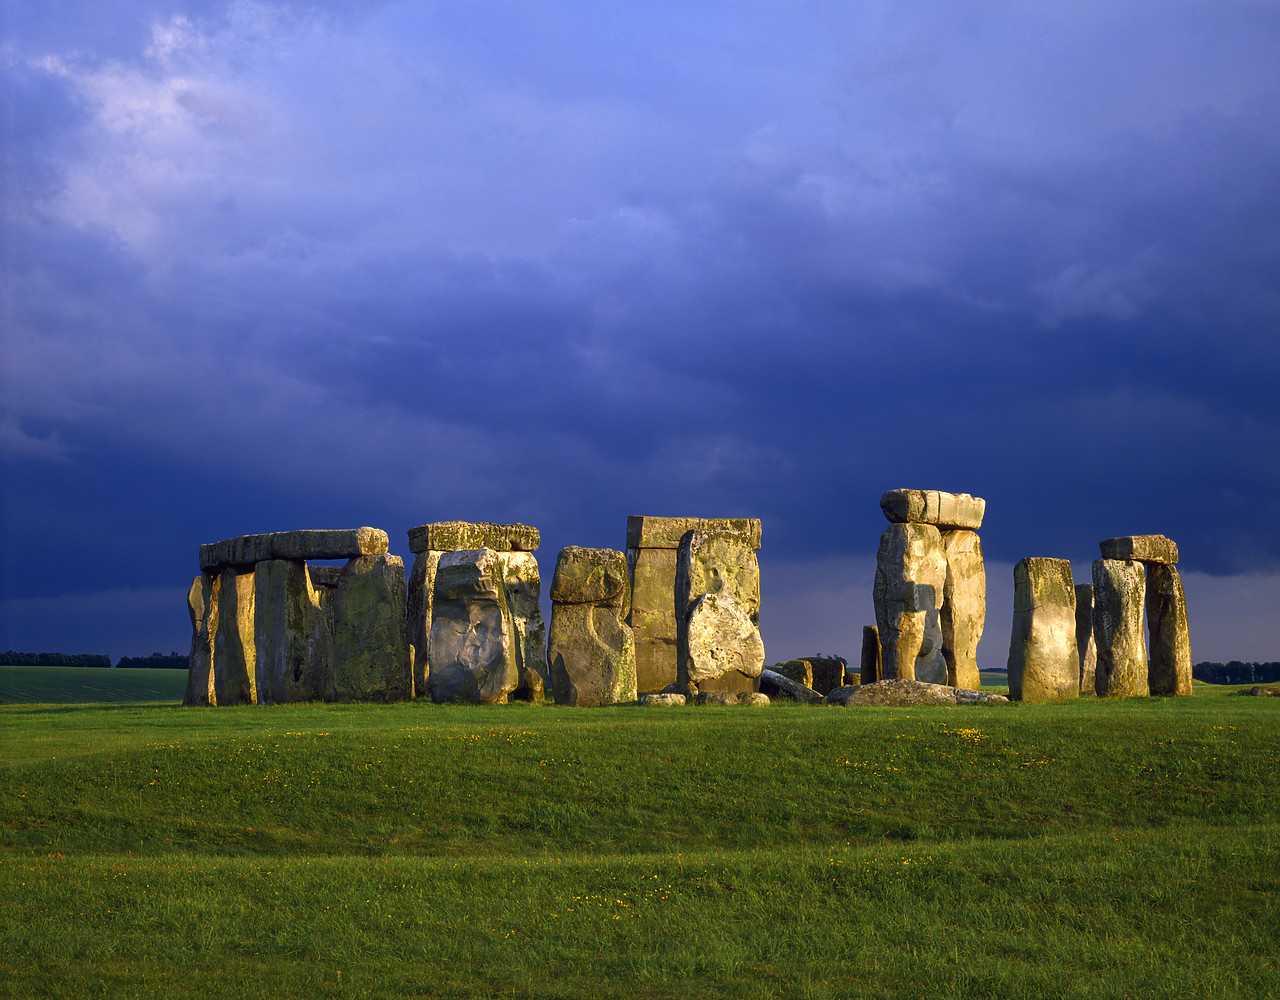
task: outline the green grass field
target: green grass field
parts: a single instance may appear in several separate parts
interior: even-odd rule
[[[142,668],[109,668],[0,665],[0,704],[56,703],[61,704],[75,703],[181,701],[185,690],[186,672],[181,670]]]
[[[1194,698],[926,709],[685,709],[319,705],[210,709],[155,704],[0,706],[0,996],[635,997],[1260,997],[1280,993],[1276,930],[1280,925],[1280,699],[1246,698],[1197,684]]]

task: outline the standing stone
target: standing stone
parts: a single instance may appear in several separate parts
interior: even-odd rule
[[[1183,696],[1192,694],[1192,666],[1184,589],[1177,568],[1171,564],[1151,563],[1146,566],[1146,610],[1150,641],[1149,687],[1151,695],[1166,696]]]
[[[217,611],[217,623],[214,636],[213,666],[215,678],[215,697],[217,706],[257,704],[254,625],[254,572],[225,566],[217,576],[211,604]]]
[[[1083,693],[1094,693],[1096,689],[1096,673],[1097,653],[1093,630],[1093,584],[1080,584],[1075,586],[1076,602],[1076,631],[1077,651],[1080,662],[1079,690]]]
[[[986,597],[985,574],[980,538],[973,530],[945,530],[941,535],[946,561],[946,572],[940,618],[943,657],[946,664],[948,685],[962,689],[977,689],[981,683],[975,652],[985,627]]]
[[[487,548],[450,551],[440,558],[435,578],[430,643],[432,652],[429,685],[433,701],[505,704],[520,682],[516,632],[507,600],[505,581],[506,569],[500,553]]]
[[[737,599],[723,592],[703,594],[694,604],[689,614],[684,636],[679,683],[690,682],[701,691],[751,692],[764,664],[764,649],[759,630],[751,620],[746,607]]]
[[[430,550],[416,553],[408,579],[407,604],[408,640],[414,650],[413,663],[414,697],[429,696],[429,648],[432,619],[432,598],[437,568],[442,552]]]
[[[727,531],[744,536],[750,549],[757,552],[761,543],[761,523],[758,519],[633,516],[628,517],[627,536],[627,557],[632,605],[628,623],[632,627],[636,650],[637,682],[640,692],[658,692],[675,682],[678,670],[677,624],[673,601],[677,564],[677,550],[684,535],[695,528]]]
[[[1021,560],[1014,568],[1014,611],[1009,655],[1007,665],[1010,696],[1014,701],[1039,702],[1079,697],[1079,663],[1076,644],[1075,593],[1069,560],[1035,557]]]
[[[631,629],[623,620],[630,604],[626,556],[622,551],[572,546],[561,549],[551,585],[552,617],[546,656],[555,700],[560,704],[584,707],[636,701],[635,649]]]
[[[874,683],[882,679],[882,649],[880,641],[878,628],[874,626],[864,626],[860,660],[860,671],[859,684],[865,684]]]
[[[947,666],[942,651],[940,609],[946,578],[946,558],[939,529],[933,525],[917,523],[893,523],[881,534],[874,585],[874,600],[879,639],[882,645],[882,678],[912,679],[941,684],[947,682]]]
[[[216,619],[217,613],[214,597],[215,592],[214,579],[209,573],[203,573],[195,577],[188,594],[188,606],[192,627],[192,637],[187,684],[183,704],[189,706],[205,706],[216,705],[216,692],[213,668],[213,639],[210,626]]]
[[[406,581],[402,559],[382,553],[351,558],[342,570],[334,600],[334,695],[338,701],[391,701],[407,699],[412,695],[412,677],[406,620]]]
[[[552,693],[546,658],[547,636],[540,605],[540,574],[536,557],[530,551],[511,551],[502,554],[507,601],[516,635],[517,667],[520,679],[512,697],[518,700],[541,702]]]
[[[677,681],[691,680],[702,690],[752,691],[763,662],[763,647],[758,628],[760,598],[758,561],[747,537],[737,532],[695,527],[683,536],[678,549],[673,611],[677,630]],[[718,676],[705,676],[708,666],[705,662],[699,672],[704,675],[694,678],[690,660],[692,655],[688,632],[693,606],[707,594],[733,599],[756,632],[752,647],[758,645],[761,651],[761,664],[751,674],[727,668]],[[734,638],[725,641],[736,647],[740,640],[741,626],[735,620],[730,628]],[[733,655],[722,652],[713,660],[717,663],[735,662]],[[703,617],[704,628],[716,619],[708,612]],[[713,642],[712,637],[704,635],[703,642]]]
[[[324,615],[331,642],[333,633],[333,604],[337,586],[341,573],[342,567],[329,565],[317,566],[307,564],[308,576],[314,592]]]
[[[1098,559],[1092,565],[1094,598],[1093,627],[1097,653],[1095,689],[1099,696],[1122,698],[1149,695],[1147,656],[1142,633],[1143,608],[1145,597],[1145,573],[1142,563],[1124,560]]]
[[[255,587],[254,607],[257,693],[260,704],[299,702],[321,699],[332,686],[333,648],[325,612],[312,585],[306,564],[300,560],[273,559],[257,563],[254,571]]]

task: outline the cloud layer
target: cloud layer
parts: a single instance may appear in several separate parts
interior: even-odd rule
[[[627,513],[759,515],[779,567],[867,557],[880,534],[879,493],[909,484],[987,496],[986,554],[1006,564],[1031,553],[1093,559],[1099,537],[1151,530],[1177,538],[1189,570],[1215,575],[1280,571],[1277,375],[1280,371],[1279,13],[1256,3],[982,4],[656,4],[631,13],[581,3],[177,4],[69,6],[58,18],[12,12],[5,52],[3,391],[3,611],[0,630],[19,635],[21,600],[169,586],[191,574],[199,541],[282,527],[375,523],[393,533],[436,518],[523,520],[543,528],[545,563],[566,543],[620,546]],[[780,606],[802,594],[801,573],[779,593]],[[844,627],[854,637],[870,609],[853,608]]]

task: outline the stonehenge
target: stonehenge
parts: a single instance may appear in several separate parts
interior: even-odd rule
[[[889,522],[879,539],[873,593],[876,626],[864,626],[858,678],[835,656],[798,658],[766,668],[760,624],[759,519],[631,516],[627,520],[626,550],[567,546],[560,551],[550,590],[550,629],[542,621],[537,529],[527,525],[454,521],[427,523],[407,531],[414,560],[409,574],[380,529],[303,530],[239,536],[199,546],[199,571],[186,593],[192,636],[184,704],[216,706],[317,701],[386,702],[428,697],[439,702],[551,701],[566,706],[715,704],[764,705],[770,696],[810,704],[847,701],[856,685],[919,684],[964,693],[963,703],[980,687],[976,652],[986,618],[986,578],[980,537],[986,501],[968,494],[898,489],[883,494],[880,509]],[[1191,693],[1191,662],[1186,605],[1175,542],[1156,534],[1104,539],[1089,583],[1073,584],[1070,562],[1028,557],[1017,564],[1007,675],[1011,699],[1030,702],[1070,699],[1085,691],[1109,698]]]

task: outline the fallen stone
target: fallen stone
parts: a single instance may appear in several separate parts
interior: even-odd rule
[[[1192,668],[1185,594],[1179,572],[1175,566],[1161,563],[1151,563],[1146,566],[1146,587],[1145,602],[1149,639],[1149,658],[1148,677],[1150,694],[1157,696],[1184,696],[1192,694]]]
[[[187,682],[183,704],[189,706],[207,706],[216,705],[216,693],[213,668],[213,638],[210,630],[211,620],[216,619],[217,612],[214,600],[214,579],[206,572],[195,577],[188,593],[188,607],[192,628],[192,635]]]
[[[225,567],[217,574],[211,605],[218,612],[214,632],[213,666],[215,678],[215,701],[218,706],[257,704],[254,625],[254,574],[252,570],[239,570],[233,567]]]
[[[435,581],[431,638],[431,665],[429,685],[433,701],[503,704],[519,685],[517,638],[506,596],[505,566],[500,553],[487,549],[450,551],[440,558]]]
[[[886,679],[916,679],[932,683],[946,683],[947,667],[942,651],[940,608],[946,576],[946,560],[940,533],[934,525],[919,523],[895,523],[889,525],[880,538],[873,592],[878,632],[882,653],[881,676]]]
[[[652,707],[676,707],[686,705],[686,695],[671,693],[659,693],[655,692],[639,695],[638,702],[641,706]]]
[[[837,689],[826,696],[823,703],[841,706],[887,706],[900,707],[929,705],[1000,704],[1009,701],[1006,697],[974,690],[958,689],[949,686],[899,678],[857,685],[847,685]]]
[[[271,559],[256,563],[254,575],[255,588],[254,605],[256,684],[258,704],[287,703],[318,700],[333,696],[333,643],[325,613],[311,584],[307,566],[300,560]]]
[[[485,522],[447,521],[426,524],[409,529],[408,534],[410,551],[416,554],[432,550],[441,552],[487,548],[500,552],[518,551],[535,552],[541,542],[539,529],[522,524],[498,524]]]
[[[726,706],[765,707],[771,703],[769,697],[759,692],[748,691],[736,692],[732,691],[712,690],[710,691],[699,691],[695,700],[696,704],[702,706]]]
[[[1280,687],[1256,685],[1248,689],[1236,693],[1246,696],[1280,696]]]
[[[634,642],[631,629],[622,619],[627,602],[621,593],[626,587],[626,556],[620,551],[571,546],[561,550],[552,583],[552,620],[546,655],[555,699],[560,704],[584,707],[631,702],[637,699]]]
[[[1107,539],[1100,542],[1101,557],[1108,560],[1133,561],[1174,565],[1178,562],[1178,549],[1176,543],[1163,535],[1134,535]]]
[[[1007,670],[1010,698],[1015,701],[1038,702],[1076,698],[1079,694],[1079,663],[1076,645],[1075,594],[1069,560],[1030,556],[1020,561],[1014,568],[1014,610]]]
[[[202,571],[215,571],[225,566],[245,567],[271,559],[311,560],[354,558],[363,555],[378,555],[388,552],[389,540],[385,531],[369,527],[351,529],[302,530],[242,536],[200,546],[200,562]]]
[[[414,690],[407,632],[406,605],[406,578],[402,560],[396,556],[381,554],[351,558],[341,572],[334,600],[334,655],[333,662],[334,696],[339,701],[396,701],[410,698]]]
[[[1125,698],[1149,695],[1148,662],[1142,631],[1143,611],[1145,600],[1145,572],[1142,562],[1101,559],[1093,562],[1092,571],[1094,599],[1093,626],[1097,655],[1095,690],[1099,697]]]
[[[678,680],[686,680],[698,685],[736,673],[747,679],[758,677],[763,667],[764,649],[759,630],[740,601],[731,596],[718,593],[707,593],[698,598],[690,612],[681,647]]]
[[[980,538],[973,530],[956,530],[942,531],[941,536],[946,562],[946,573],[939,619],[942,638],[942,654],[946,665],[948,685],[959,688],[975,689],[981,684],[975,652],[984,632],[986,608],[985,571]]]
[[[801,663],[806,665],[811,679],[807,685],[822,696],[845,684],[847,665],[843,659],[834,657],[813,656],[783,664],[788,667],[792,663]],[[788,670],[780,670],[785,676],[793,676]]]
[[[882,679],[882,650],[877,626],[864,626],[860,658],[860,684],[873,683]]]
[[[766,668],[762,670],[759,679],[761,692],[771,698],[781,697],[804,704],[820,704],[824,698],[822,694],[784,674]]]
[[[1076,632],[1077,654],[1080,662],[1079,689],[1081,693],[1096,693],[1096,674],[1097,654],[1093,631],[1092,615],[1093,603],[1093,584],[1080,584],[1075,586],[1076,602]]]
[[[773,665],[772,671],[808,688],[813,689],[813,669],[809,660],[799,659]],[[760,675],[764,677],[764,672]]]
[[[891,523],[914,523],[931,524],[942,530],[966,529],[975,530],[981,527],[985,509],[985,500],[966,494],[956,494],[933,490],[898,489],[885,492],[880,501],[882,512]]]

